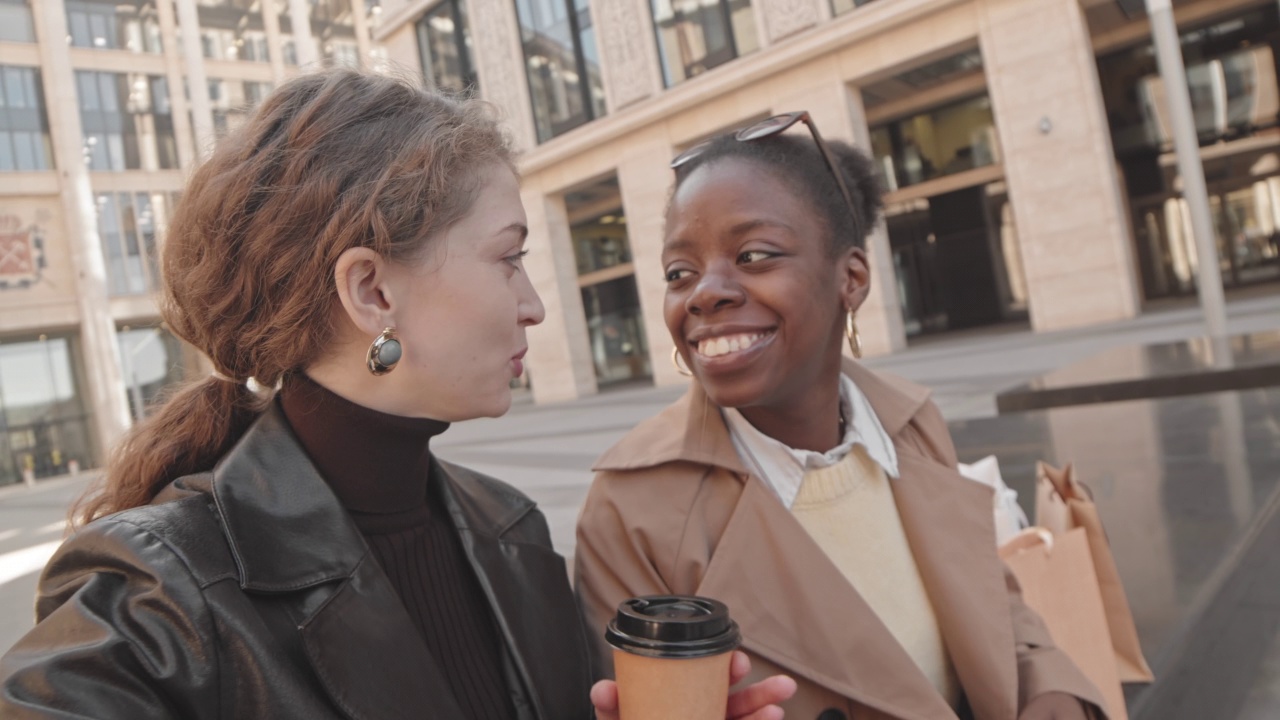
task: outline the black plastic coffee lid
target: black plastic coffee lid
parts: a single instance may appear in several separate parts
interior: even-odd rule
[[[740,634],[737,624],[730,619],[727,606],[715,600],[700,597],[666,595],[633,598],[620,603],[615,618],[609,624],[605,634],[606,641],[615,648],[634,654],[664,658],[692,658],[716,655],[732,650],[740,644]]]

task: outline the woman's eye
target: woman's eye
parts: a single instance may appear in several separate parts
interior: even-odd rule
[[[763,251],[746,251],[741,253],[738,257],[739,262],[744,264],[762,261],[767,259],[773,256],[773,254]]]
[[[675,269],[667,272],[665,278],[666,282],[671,283],[683,279],[691,271],[683,269]]]
[[[530,252],[527,248],[517,253],[503,258],[507,262],[516,267],[520,267],[523,260]]]

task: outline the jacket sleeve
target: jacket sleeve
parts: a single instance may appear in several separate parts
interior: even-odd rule
[[[575,556],[575,592],[593,654],[593,663],[596,677],[613,678],[612,650],[604,640],[604,632],[621,601],[634,596],[670,593],[670,589],[651,560],[642,539],[630,530],[610,488],[619,478],[607,471],[598,475],[592,485],[578,522]]]
[[[1064,692],[1080,699],[1092,717],[1105,720],[1106,714],[1099,709],[1104,707],[1100,692],[1067,655],[1056,646],[1039,615],[1023,602],[1021,588],[1007,565],[1004,569],[1016,646],[1019,698],[1018,702],[1019,712],[1036,696],[1052,692]],[[922,451],[947,467],[954,468],[958,462],[957,453],[945,421],[936,405],[931,400],[918,412],[914,422],[903,431],[909,434],[905,440],[915,443]]]
[[[216,717],[218,712],[217,667],[213,624],[200,587],[184,562],[156,535],[131,523],[114,518],[90,524],[65,542],[50,561],[40,580],[36,603],[37,625],[0,659],[0,716],[7,718],[110,718],[130,719]]]

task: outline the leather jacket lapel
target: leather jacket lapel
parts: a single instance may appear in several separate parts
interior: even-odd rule
[[[462,539],[462,544],[490,604],[508,651],[506,660],[516,676],[507,680],[519,718],[591,718],[586,642],[575,601],[567,581],[566,559],[551,550],[549,537],[538,543],[515,537],[514,529],[529,513],[536,512],[534,503],[522,497],[501,505],[486,499],[490,495],[475,492],[480,477],[464,468],[436,461],[445,503]],[[563,669],[576,660],[564,653],[580,652],[577,663],[583,670],[579,678],[570,677]],[[530,602],[527,589],[541,586],[540,602]],[[566,581],[554,584],[546,579],[562,576]]]
[[[304,652],[333,703],[353,720],[374,720],[421,717],[428,707],[433,717],[451,720],[463,718],[443,676],[386,575],[369,552],[363,537],[297,442],[278,407],[273,403],[214,470],[213,493],[215,504],[240,573],[240,587],[257,594],[279,596],[296,619]]]
[[[426,714],[444,720],[461,720],[465,717],[457,704],[438,664],[428,651],[388,579],[370,555],[366,556],[349,579],[342,583],[318,612],[302,623],[300,629],[307,656],[334,703],[353,720],[382,720],[420,718]]]

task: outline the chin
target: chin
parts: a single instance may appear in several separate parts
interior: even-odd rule
[[[739,408],[757,405],[767,394],[766,390],[759,381],[759,377],[745,377],[737,380],[718,379],[714,382],[709,382],[699,379],[700,384],[710,400],[719,407],[730,408]]]

